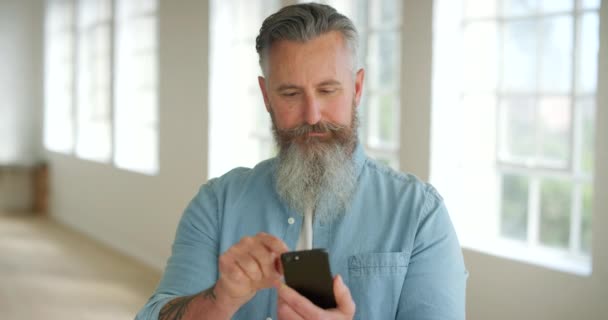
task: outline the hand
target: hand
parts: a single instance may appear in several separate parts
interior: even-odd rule
[[[325,319],[329,320],[348,319],[352,319],[355,313],[356,307],[349,290],[347,286],[343,283],[342,279],[339,275],[334,277],[333,286],[337,308],[324,310],[320,308],[291,288],[282,283],[276,284],[278,295],[277,313],[280,320],[302,320]]]
[[[219,271],[220,275],[215,287],[218,301],[227,304],[231,307],[237,309],[252,298],[258,290],[271,287],[281,278],[280,265],[278,258],[281,254],[288,251],[288,248],[282,240],[269,234],[264,233],[260,233],[252,237],[244,237],[236,244],[231,247],[223,254],[219,257]]]

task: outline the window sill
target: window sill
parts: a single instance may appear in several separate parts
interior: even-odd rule
[[[580,276],[590,276],[592,272],[592,262],[591,257],[587,256],[573,254],[563,250],[542,246],[531,247],[525,243],[517,241],[504,239],[495,239],[490,241],[462,241],[462,247],[464,248],[498,257],[521,262]]]

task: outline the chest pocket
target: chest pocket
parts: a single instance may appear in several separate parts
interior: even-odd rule
[[[409,253],[403,252],[391,252],[389,253],[368,253],[355,255],[348,257],[348,268],[349,278],[347,283],[356,304],[356,310],[355,319],[394,319],[396,314],[398,303],[406,273],[409,261]]]

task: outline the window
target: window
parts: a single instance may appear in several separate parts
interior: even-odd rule
[[[158,170],[157,79],[156,0],[129,1],[125,0],[112,0],[95,1],[85,0],[73,1],[47,0],[45,76],[45,145],[49,150],[76,155],[81,158],[101,162],[113,162],[118,167],[154,175]]]
[[[115,37],[116,48],[114,56],[115,60],[114,128],[115,146],[114,152],[115,162],[118,167],[153,174],[158,170],[158,111],[157,94],[158,90],[157,61],[158,47],[157,43],[156,8],[156,0],[134,1],[117,1],[115,25]]]
[[[76,33],[77,50],[76,70],[77,89],[76,102],[77,117],[76,128],[76,154],[81,158],[105,162],[111,160],[112,150],[112,141],[111,134],[112,128],[110,99],[111,95],[111,41],[112,11],[111,2],[107,0],[93,1],[78,1],[76,18],[77,22]]]
[[[401,7],[402,1],[394,0],[371,1],[367,0],[328,0],[322,2],[330,5],[353,20],[360,36],[359,61],[366,71],[363,96],[359,109],[360,125],[359,137],[367,152],[370,156],[395,168],[399,169],[399,125],[400,103],[401,37]]]
[[[222,1],[216,0],[211,2],[211,60],[209,177],[218,176],[237,166],[253,166],[260,161],[273,156],[277,151],[272,137],[270,117],[266,111],[256,78],[260,73],[255,45],[255,38],[264,19],[283,5],[289,4],[294,1],[252,1],[240,0]],[[401,1],[395,0],[372,1],[364,0],[333,0],[322,2],[330,5],[353,20],[360,34],[359,63],[367,69],[363,97],[359,107],[360,127],[359,137],[369,155],[398,169],[399,138],[400,80],[401,49],[400,45],[401,13]]]
[[[272,156],[275,152],[271,129],[271,123],[256,79],[261,73],[255,48],[255,39],[264,18],[280,8],[280,1],[256,0],[215,0],[211,2],[210,51],[210,74],[209,147],[209,177],[219,176],[238,166],[252,167],[258,162]]]
[[[598,39],[598,13],[599,1],[465,0],[461,2],[442,0],[436,5],[432,167],[431,180],[442,192],[451,210],[461,241],[465,246],[569,271],[590,273],[591,218],[594,124]]]
[[[46,102],[44,120],[44,144],[50,150],[67,153],[72,152],[74,144],[75,136],[74,101],[74,65],[75,54],[74,45],[75,37],[74,6],[71,1],[48,1],[46,10],[45,31],[45,46],[46,50],[44,66],[45,74],[45,98]]]

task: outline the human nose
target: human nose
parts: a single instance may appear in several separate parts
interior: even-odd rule
[[[315,97],[311,95],[306,98],[304,109],[303,111],[305,120],[308,125],[314,125],[318,123],[321,119],[321,113],[319,101]]]

